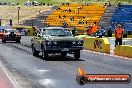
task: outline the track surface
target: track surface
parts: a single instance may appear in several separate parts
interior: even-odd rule
[[[72,59],[72,56],[68,56],[67,58],[63,59],[58,56],[53,57],[52,55],[47,61],[43,60],[39,57],[33,57],[31,52],[31,48],[27,46],[25,46],[25,44],[30,45],[30,44],[31,43],[23,38],[22,43],[23,44],[9,43],[4,44],[0,42],[0,60],[5,66],[8,70],[10,74],[14,77],[15,81],[19,84],[19,88],[132,88],[132,83],[128,84],[87,84],[83,86],[78,85],[76,82],[76,76],[78,67],[80,66],[84,67],[85,70],[86,68],[87,73],[92,74],[128,74],[132,75],[132,60],[129,58],[124,59],[124,58],[119,57],[115,57],[107,55],[99,54],[83,50],[82,52],[81,50],[81,58],[79,61],[75,61],[73,57]]]

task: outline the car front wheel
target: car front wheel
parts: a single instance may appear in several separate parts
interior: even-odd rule
[[[67,53],[63,52],[61,54],[62,59],[63,57],[64,59],[67,55]]]
[[[43,49],[42,52],[42,58],[45,60],[49,59],[48,58],[48,51],[47,51]]]
[[[39,50],[38,52],[32,44],[32,50],[33,56],[38,57],[39,55]]]
[[[2,42],[5,43],[6,43],[6,40],[2,39]]]
[[[80,50],[76,51],[74,53],[75,60],[79,60],[80,56]]]

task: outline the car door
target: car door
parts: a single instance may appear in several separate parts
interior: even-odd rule
[[[36,50],[41,51],[42,49],[41,50],[41,45],[44,40],[42,34],[42,32],[40,30],[37,34],[37,37],[33,40],[35,41],[34,44]]]

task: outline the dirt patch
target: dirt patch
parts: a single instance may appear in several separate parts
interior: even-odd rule
[[[20,9],[20,21],[19,22],[21,22],[25,20],[32,18],[30,17],[35,17],[36,15],[41,13],[42,12],[51,10],[52,7],[50,6],[33,6],[29,7],[25,6],[21,6]],[[1,8],[0,13],[0,19],[2,19],[2,26],[3,24],[7,24],[10,22],[7,20],[12,19],[13,20],[13,24],[17,24],[18,23],[18,6],[0,6],[0,10]]]

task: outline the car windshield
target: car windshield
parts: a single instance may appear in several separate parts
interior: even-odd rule
[[[6,33],[11,32],[17,32],[17,30],[15,29],[6,29],[5,31]]]
[[[43,32],[43,35],[58,36],[72,36],[72,33],[67,29],[47,29]]]

